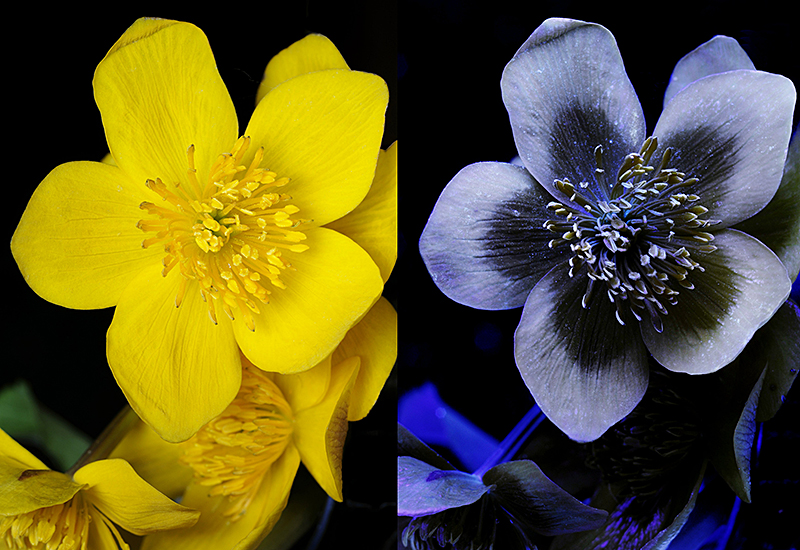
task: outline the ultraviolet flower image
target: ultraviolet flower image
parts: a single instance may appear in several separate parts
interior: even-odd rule
[[[641,106],[628,79],[613,35],[601,25],[566,19],[547,19],[522,46],[503,71],[501,87],[522,166],[495,162],[474,163],[459,172],[441,194],[420,240],[420,251],[435,283],[451,300],[480,309],[524,308],[514,339],[515,361],[534,399],[552,422],[576,441],[594,440],[634,408],[648,387],[648,353],[670,371],[697,374],[715,372],[731,362],[790,294],[791,278],[780,258],[757,238],[736,228],[764,208],[774,196],[783,176],[796,95],[792,82],[782,76],[744,68],[687,81],[671,91],[654,129],[647,133]],[[777,214],[790,217],[791,203]]]

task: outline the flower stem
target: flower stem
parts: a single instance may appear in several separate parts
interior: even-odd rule
[[[128,432],[139,417],[135,413],[127,403],[124,407],[98,437],[65,474],[72,475],[79,469],[90,462],[107,458]]]
[[[496,450],[492,453],[475,473],[473,474],[481,478],[489,470],[495,466],[511,459],[539,425],[543,421],[545,417],[538,405],[534,404],[526,414],[509,433],[498,446]]]

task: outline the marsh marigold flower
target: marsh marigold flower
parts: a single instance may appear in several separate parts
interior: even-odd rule
[[[107,550],[128,549],[115,524],[134,534],[143,535],[166,529],[183,528],[194,524],[199,516],[198,512],[177,504],[148,484],[122,459],[99,460],[82,466],[71,476],[53,471],[0,429],[0,545],[13,550]]]
[[[786,268],[772,250],[734,225],[753,217],[769,203],[779,186],[787,152],[796,93],[790,80],[744,67],[694,80],[687,75],[672,89],[652,135],[647,136],[643,111],[625,71],[614,37],[602,26],[573,20],[549,19],[536,30],[505,67],[500,85],[522,166],[493,162],[473,164],[460,171],[443,191],[423,233],[419,247],[433,279],[442,291],[457,302],[481,309],[524,308],[515,336],[515,361],[531,393],[548,417],[574,440],[594,440],[633,409],[647,390],[649,354],[669,370],[694,374],[712,373],[731,362],[789,295],[791,284]],[[792,237],[787,247],[797,248],[797,239]]]
[[[341,502],[343,498],[342,462],[348,422],[361,419],[373,406],[393,365],[396,354],[396,343],[390,336],[396,329],[396,314],[387,301],[382,298],[357,326],[350,331],[334,354],[309,371],[287,375],[262,371],[243,358],[243,376],[239,392],[231,404],[187,441],[177,444],[165,442],[141,422],[124,440],[111,455],[126,458],[143,477],[172,497],[181,497],[182,504],[201,510],[201,517],[195,526],[170,534],[160,533],[145,539],[142,549],[253,549],[271,531],[285,507],[298,467],[301,462],[330,497]]]
[[[240,349],[253,364],[266,371],[299,372],[310,368],[330,354],[348,331],[378,299],[384,286],[381,270],[367,251],[332,226],[361,205],[375,178],[388,96],[385,83],[377,76],[341,68],[284,70],[258,104],[244,133],[238,132],[236,111],[218,72],[206,36],[191,23],[142,18],[129,28],[96,68],[93,84],[113,163],[73,162],[55,168],[35,191],[12,240],[12,250],[25,279],[42,298],[67,307],[87,309],[117,306],[107,337],[107,355],[113,374],[135,411],[169,441],[185,440],[224,409],[239,391],[241,371]],[[380,234],[379,247],[395,236]]]

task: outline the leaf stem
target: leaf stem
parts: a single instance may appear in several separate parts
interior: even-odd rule
[[[539,425],[543,421],[545,417],[538,405],[534,404],[531,408],[502,441],[497,448],[486,460],[474,474],[480,478],[489,470],[495,466],[511,459]]]
[[[103,431],[100,435],[80,457],[72,467],[65,474],[72,476],[78,469],[91,462],[107,458],[116,447],[138,419],[136,414],[127,403],[124,407]]]

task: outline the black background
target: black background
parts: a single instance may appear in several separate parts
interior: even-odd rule
[[[199,26],[207,35],[222,77],[232,97],[243,131],[254,107],[256,91],[269,58],[311,32],[322,33],[334,42],[352,69],[380,74],[391,88],[384,147],[397,140],[397,8],[394,2],[353,1],[341,3],[313,1],[210,4],[189,3],[182,9],[126,8],[124,4],[98,5],[96,9],[61,11],[30,4],[4,9],[4,65],[3,86],[6,90],[4,150],[10,162],[3,182],[6,193],[3,233],[8,243],[31,194],[48,172],[61,163],[77,160],[100,160],[107,152],[101,119],[93,99],[92,82],[94,70],[111,46],[138,17],[150,16],[187,21]],[[3,359],[0,385],[21,378],[28,380],[39,401],[94,438],[126,403],[105,360],[105,335],[114,310],[86,311],[68,310],[42,300],[25,284],[7,247],[4,257],[3,286],[9,300],[4,307]],[[325,537],[318,548],[335,548],[359,531],[365,548],[379,548],[393,536],[395,521],[395,380],[393,376],[369,417],[351,425],[344,460],[344,503],[335,505]],[[387,287],[386,294],[395,302],[396,291]]]

